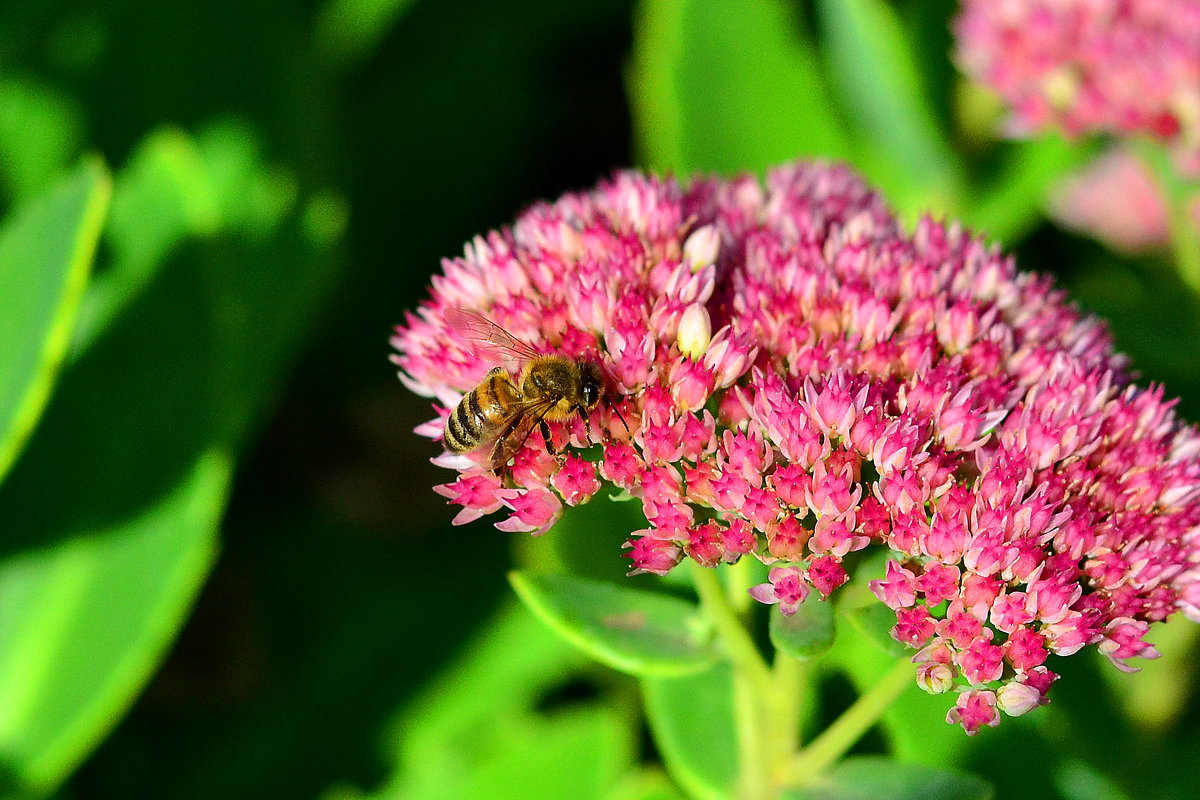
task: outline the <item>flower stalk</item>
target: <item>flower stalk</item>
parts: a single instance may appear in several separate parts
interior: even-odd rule
[[[860,696],[844,713],[794,757],[788,764],[783,777],[785,784],[801,786],[812,782],[840,760],[867,731],[879,720],[882,715],[903,692],[912,686],[912,664],[900,659],[879,681]]]

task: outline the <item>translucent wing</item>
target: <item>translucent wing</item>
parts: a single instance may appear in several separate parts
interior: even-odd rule
[[[508,417],[504,425],[498,426],[495,437],[486,440],[492,447],[489,460],[489,469],[498,470],[510,460],[523,446],[534,429],[543,419],[556,402],[553,398],[524,402]]]
[[[495,360],[514,359],[520,362],[526,362],[541,356],[531,345],[516,338],[497,324],[477,313],[458,308],[451,308],[444,311],[444,318],[449,326],[475,347],[480,354],[491,357]]]

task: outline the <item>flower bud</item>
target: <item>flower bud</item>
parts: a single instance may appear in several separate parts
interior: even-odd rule
[[[698,359],[703,356],[708,347],[711,340],[711,324],[707,310],[702,303],[693,303],[687,307],[681,317],[678,329],[677,340],[678,347],[681,353],[694,360]]]
[[[918,668],[916,680],[921,689],[930,694],[941,694],[951,689],[954,685],[955,670],[952,666],[940,663],[927,663]]]
[[[1024,683],[1010,682],[999,688],[996,693],[998,707],[1007,714],[1014,717],[1022,715],[1042,703],[1042,695],[1038,690]]]
[[[716,229],[713,225],[706,225],[692,232],[685,242],[683,250],[685,262],[693,273],[698,272],[716,261],[720,245],[720,236]]]

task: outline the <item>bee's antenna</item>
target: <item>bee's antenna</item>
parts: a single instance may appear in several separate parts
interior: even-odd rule
[[[611,410],[615,412],[621,422],[627,433],[631,435],[631,432],[621,413],[618,405],[610,398],[606,396],[604,399],[606,404]]]

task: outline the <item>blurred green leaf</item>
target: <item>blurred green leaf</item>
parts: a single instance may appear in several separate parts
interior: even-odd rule
[[[577,651],[548,630],[525,609],[515,605],[501,612],[471,643],[462,657],[398,720],[394,728],[396,768],[388,785],[372,796],[455,800],[534,797],[601,798],[633,761],[635,744],[631,726],[612,711],[595,705],[577,705],[543,714],[536,710],[540,699],[587,664]]]
[[[775,0],[642,0],[635,22],[636,37],[628,84],[640,161],[647,167],[686,175],[698,170],[726,172],[758,170],[805,155],[844,160],[853,155],[824,85],[811,43],[807,42],[786,4]]]
[[[78,356],[145,287],[172,251],[189,235],[209,235],[215,231],[220,220],[213,189],[199,151],[191,137],[176,128],[164,128],[153,133],[141,142],[118,174],[113,189],[112,209],[105,231],[112,253],[111,263],[96,274],[84,298],[73,348],[73,356]]]
[[[17,698],[0,759],[14,782],[51,790],[116,721],[162,657],[209,569],[233,454],[241,447],[281,379],[331,274],[328,254],[307,249],[299,220],[291,217],[267,241],[233,237],[174,259],[156,271],[65,371],[33,439],[0,489],[1,569],[26,563],[15,591],[26,599],[0,605],[0,615],[13,610],[8,629],[21,641],[6,650],[23,655],[0,679]],[[43,702],[42,687],[52,687],[56,702]],[[129,217],[145,216],[155,226],[153,206]],[[37,620],[30,629],[17,618]],[[33,658],[20,648],[36,647]]]
[[[339,66],[352,66],[372,54],[387,34],[415,0],[328,0],[317,19],[314,37],[317,50],[333,63]]]
[[[871,602],[864,606],[839,610],[839,615],[859,634],[874,645],[881,651],[892,657],[901,657],[909,652],[906,647],[891,636],[891,630],[896,624],[896,614],[886,606],[877,602]]]
[[[0,780],[0,794],[48,791],[84,757],[126,707],[164,653],[215,556],[217,528],[231,471],[228,459],[215,452],[202,457],[183,481],[157,502],[125,521],[7,559],[0,566],[0,761],[6,769]]]
[[[67,349],[108,203],[111,179],[101,162],[89,160],[6,220],[0,232],[0,352],[0,480],[5,476],[40,417]]]
[[[1055,770],[1055,783],[1065,800],[1129,800],[1129,796],[1125,793],[1109,778],[1101,773],[1094,767],[1078,759],[1071,758],[1067,760]]]
[[[440,782],[424,792],[406,792],[394,796],[412,800],[520,800],[527,798],[582,800],[603,798],[608,788],[630,765],[633,755],[632,743],[623,721],[615,712],[600,707],[561,711],[543,719],[502,720],[488,739],[495,749],[476,754],[477,759],[442,773]]]
[[[990,800],[994,795],[991,786],[981,778],[963,773],[897,761],[882,757],[864,757],[847,758],[823,777],[813,787],[799,791],[793,790],[785,793],[786,800]]]
[[[520,598],[530,610],[557,633],[595,659],[617,670],[636,675],[678,675],[702,670],[713,663],[717,654],[711,644],[711,631],[695,605],[667,595],[619,586],[605,582],[562,575],[540,575],[512,572],[509,579]]]
[[[666,775],[656,770],[638,769],[623,777],[619,782],[612,787],[606,796],[606,800],[688,800]]]
[[[506,716],[526,714],[536,706],[539,698],[555,684],[586,665],[586,660],[578,651],[548,629],[524,607],[514,602],[503,609],[468,643],[463,652],[414,703],[399,716],[388,739],[395,747],[394,756],[402,765],[418,771],[448,758],[442,751],[457,751],[472,744],[472,736],[488,729],[491,720]]]
[[[1097,144],[1077,141],[1070,142],[1051,132],[1032,140],[1010,143],[994,177],[975,189],[961,216],[964,222],[985,236],[1011,247],[1032,230],[1043,217],[1047,196],[1052,186],[1088,162],[1098,151]]]
[[[40,190],[57,174],[66,169],[77,156],[83,137],[84,124],[76,104],[68,97],[53,89],[32,80],[5,78],[0,81],[0,186],[9,199],[19,201]]]
[[[727,800],[734,796],[738,773],[733,671],[726,662],[721,662],[705,672],[674,678],[655,677],[642,679],[647,719],[668,772],[690,797],[705,800]]]
[[[809,659],[823,655],[833,644],[836,630],[832,605],[811,593],[793,615],[786,616],[774,610],[770,613],[769,636],[776,649],[794,658]]]
[[[882,0],[819,0],[817,7],[823,48],[827,51],[831,72],[856,123],[856,128],[868,150],[858,163],[906,220],[914,220],[918,214],[931,208],[942,213],[953,210],[957,203],[962,181],[956,157],[942,132],[930,104],[928,87],[923,86],[910,38],[890,5]]]

